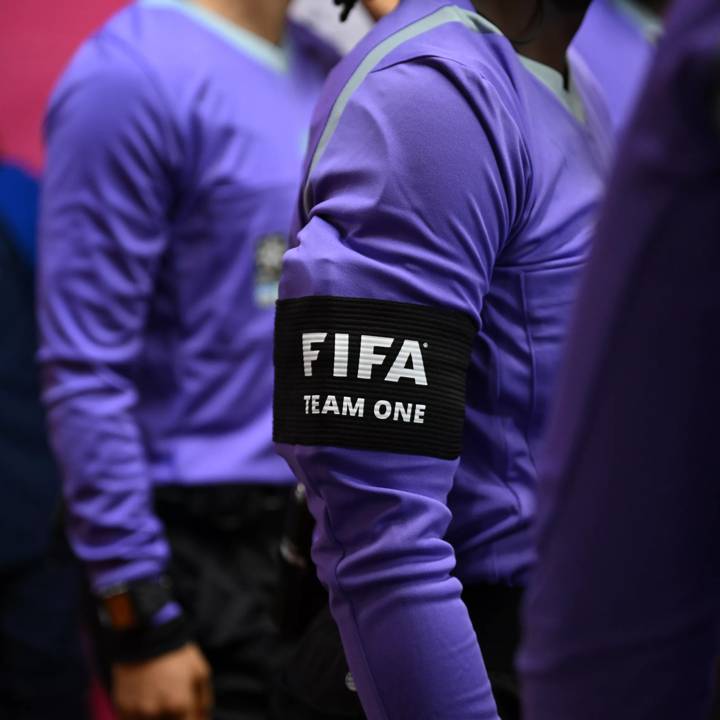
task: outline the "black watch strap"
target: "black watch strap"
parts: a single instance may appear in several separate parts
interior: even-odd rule
[[[165,575],[127,583],[110,589],[99,597],[99,615],[104,652],[112,662],[137,662],[150,659],[179,648],[188,642],[191,636],[189,626],[174,598],[170,581]],[[167,621],[162,618],[162,611],[174,605],[176,611],[169,614]]]
[[[147,661],[181,648],[192,640],[192,634],[188,623],[185,617],[181,615],[169,621],[156,626],[133,630],[119,631],[104,629],[102,639],[103,653],[111,663],[135,663]]]
[[[100,621],[103,626],[115,630],[127,630],[140,628],[144,626],[152,625],[155,618],[162,608],[174,601],[171,582],[167,576],[161,575],[115,586],[102,593],[99,598],[99,605]]]

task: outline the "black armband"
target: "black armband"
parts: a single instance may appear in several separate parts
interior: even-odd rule
[[[279,443],[330,446],[401,453],[451,459],[460,455],[465,409],[465,388],[471,348],[478,329],[472,317],[454,310],[378,300],[332,297],[308,297],[278,301],[275,336],[274,440]]]

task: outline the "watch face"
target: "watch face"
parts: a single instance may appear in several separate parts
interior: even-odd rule
[[[103,599],[103,606],[107,614],[110,626],[115,630],[128,630],[137,627],[138,621],[129,592],[124,592],[119,594],[107,597]]]

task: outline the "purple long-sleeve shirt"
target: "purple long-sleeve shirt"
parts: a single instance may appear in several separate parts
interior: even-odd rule
[[[162,571],[169,551],[152,508],[152,487],[160,484],[203,485],[217,483],[285,484],[293,478],[271,444],[272,330],[277,281],[301,174],[312,108],[336,54],[309,32],[291,23],[282,47],[275,46],[189,3],[173,0],[151,0],[126,7],[80,48],[53,94],[47,118],[48,159],[43,191],[40,243],[39,312],[44,389],[55,449],[63,467],[71,538],[77,552],[88,563],[96,589]]]
[[[609,119],[583,66],[571,58],[571,91],[565,91],[560,73],[518,57],[507,40],[474,11],[471,1],[412,0],[381,22],[332,75],[316,112],[307,180],[300,208],[300,228],[285,259],[276,332],[276,440],[298,477],[307,485],[310,505],[318,526],[313,551],[366,713],[371,720],[403,718],[459,720],[497,717],[479,646],[461,596],[461,582],[522,583],[534,556],[527,530],[535,508],[536,478],[534,460],[577,278],[585,260],[608,147]]]
[[[611,116],[615,130],[623,129],[640,93],[662,29],[660,18],[636,0],[594,0],[587,14],[584,22],[573,43],[574,48],[584,60],[600,86]]]
[[[720,648],[720,458],[717,451],[717,410],[720,405],[720,295],[718,288],[720,205],[720,6],[713,0],[684,0],[675,6],[645,93],[620,150],[586,280],[579,298],[541,473],[543,482],[538,517],[538,563],[527,595],[526,636],[521,656],[526,718],[534,720],[705,720],[714,660]]]

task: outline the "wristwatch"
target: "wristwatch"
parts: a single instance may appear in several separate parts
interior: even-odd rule
[[[191,631],[180,606],[174,599],[171,582],[167,576],[163,575],[113,586],[99,594],[97,598],[102,650],[111,662],[139,662],[151,659],[180,648],[191,640]]]
[[[167,606],[173,603],[172,587],[169,578],[165,575],[114,586],[103,592],[99,598],[99,613],[101,626],[116,631],[131,631],[153,626],[160,611]]]

